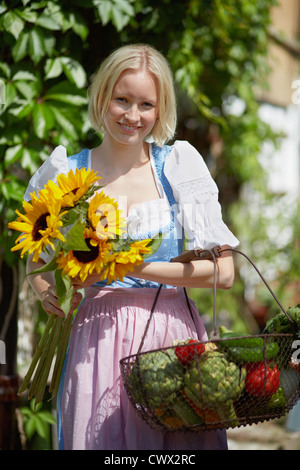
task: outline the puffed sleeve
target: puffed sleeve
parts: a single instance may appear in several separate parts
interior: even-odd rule
[[[68,162],[66,148],[60,144],[59,146],[55,148],[51,154],[47,159],[36,172],[32,177],[29,182],[28,186],[24,195],[24,199],[28,201],[30,200],[30,194],[33,192],[37,192],[41,189],[47,184],[48,180],[56,181],[56,177],[61,173],[67,173],[68,169]]]
[[[233,248],[238,246],[239,242],[229,229],[222,219],[222,212],[218,197],[219,191],[202,157],[194,147],[185,141],[176,141],[166,158],[164,168],[164,172],[172,188],[177,205],[177,216],[178,220],[184,229],[188,240],[188,249],[210,249],[217,245],[228,245]]]
[[[32,177],[29,182],[28,186],[24,195],[24,199],[28,201],[31,199],[30,195],[33,191],[37,194],[40,189],[44,188],[48,181],[51,180],[55,181],[59,173],[68,173],[68,164],[67,153],[65,147],[61,145],[57,146],[50,155]],[[41,252],[40,257],[42,259],[47,263],[51,258],[54,252],[51,247],[48,247],[49,253]]]

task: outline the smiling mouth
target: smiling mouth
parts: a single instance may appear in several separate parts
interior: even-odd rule
[[[141,127],[139,126],[132,126],[121,123],[118,123],[122,129],[126,130],[124,131],[132,132],[139,129]]]

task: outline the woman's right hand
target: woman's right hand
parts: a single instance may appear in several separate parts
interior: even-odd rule
[[[49,316],[52,312],[56,315],[64,318],[65,314],[62,310],[59,305],[58,299],[55,286],[49,286],[47,290],[46,290],[40,295],[42,308]],[[74,310],[80,303],[82,299],[82,294],[79,292],[75,292],[72,301],[71,308],[69,314],[72,314]]]

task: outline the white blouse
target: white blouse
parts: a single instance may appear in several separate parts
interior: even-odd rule
[[[216,245],[228,245],[234,248],[240,243],[228,228],[222,219],[221,207],[218,200],[218,189],[202,157],[194,147],[185,141],[175,141],[165,159],[164,173],[172,189],[177,207],[171,208],[167,198],[163,186],[156,173],[153,154],[150,147],[150,159],[157,186],[160,194],[160,199],[145,202],[132,208],[127,216],[127,226],[128,232],[133,238],[135,234],[139,238],[150,233],[155,233],[163,226],[168,226],[171,219],[171,209],[176,213],[177,220],[182,226],[188,239],[188,249],[204,248],[208,249]],[[60,145],[53,150],[49,157],[32,177],[29,182],[24,198],[30,201],[30,192],[37,192],[45,186],[49,179],[55,181],[58,174],[68,172],[68,161],[66,148]],[[89,154],[89,168],[91,159]]]

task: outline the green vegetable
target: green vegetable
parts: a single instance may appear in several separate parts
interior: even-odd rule
[[[276,343],[268,343],[267,342],[265,352],[263,347],[256,347],[252,348],[238,347],[228,348],[228,352],[230,359],[236,362],[244,362],[242,363],[251,362],[262,362],[265,357],[268,361],[273,358],[278,354],[279,350],[279,345]]]
[[[286,400],[284,391],[282,387],[280,387],[271,397],[266,406],[266,409],[270,411],[274,411],[278,409],[278,410],[286,406]]]
[[[263,332],[265,333],[286,334],[294,334],[295,332],[300,330],[300,303],[295,307],[289,307],[286,311],[289,316],[293,322],[292,324],[287,316],[282,312],[279,313],[272,318],[267,323]]]
[[[179,396],[172,402],[171,407],[167,406],[162,406],[155,409],[155,414],[158,419],[164,424],[171,428],[177,429],[183,426],[198,425],[204,425],[204,421],[196,414],[192,408],[183,397]]]
[[[176,394],[183,388],[184,369],[177,359],[174,350],[171,348],[167,350],[163,350],[142,354],[138,356],[136,361],[132,368],[129,381],[130,392],[135,401],[146,407],[154,409],[162,405],[169,404],[176,398]]]
[[[220,337],[222,341],[219,342],[219,348],[228,353],[230,359],[236,362],[260,362],[265,359],[269,360],[275,357],[279,351],[279,346],[276,342],[267,340],[264,348],[264,339],[261,337],[251,337],[248,335],[242,335],[242,337],[238,337],[237,334],[223,326],[220,326]]]
[[[175,412],[177,416],[181,419],[184,425],[203,425],[204,423],[203,419],[198,415],[196,414],[192,408],[187,402],[183,396],[178,396],[171,404],[171,410]]]
[[[187,397],[200,409],[204,409],[208,408],[216,411],[222,420],[230,423],[230,427],[238,425],[238,419],[234,409],[233,402],[239,398],[243,390],[245,382],[246,372],[245,368],[239,368],[234,362],[229,362],[224,354],[216,350],[203,353],[197,360],[196,359],[185,373],[185,386],[184,391]]]
[[[224,347],[246,347],[251,348],[263,346],[263,338],[259,337],[249,336],[251,335],[245,334],[239,335],[228,329],[224,325],[219,327],[220,334],[220,338],[226,340],[226,341],[220,343],[220,346],[224,344]]]
[[[203,419],[195,413],[193,409],[181,394],[184,386],[184,368],[178,359],[173,348],[165,350],[152,352],[139,355],[133,367],[129,379],[130,394],[134,400],[143,406],[148,407],[154,411],[158,419],[170,427],[179,427],[183,425],[204,425]]]

